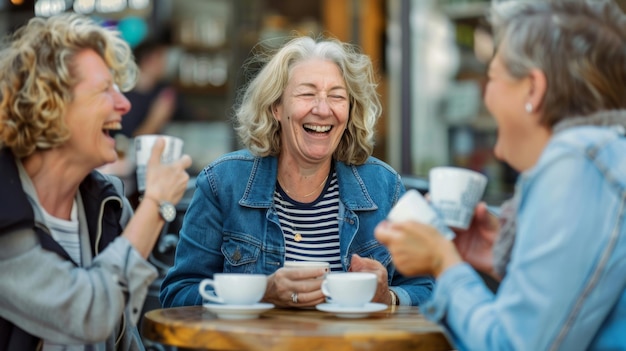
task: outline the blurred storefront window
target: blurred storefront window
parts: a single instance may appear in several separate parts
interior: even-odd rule
[[[261,0],[0,0],[0,32],[5,33],[14,29],[35,15],[47,16],[60,11],[73,11],[90,15],[119,30],[132,47],[147,36],[166,27],[170,29],[172,46],[168,58],[168,77],[188,102],[191,113],[174,117],[165,131],[184,138],[194,157],[194,172],[221,154],[239,147],[232,128],[232,114],[238,91],[247,78],[242,68],[248,56],[258,42],[279,44],[290,35],[329,35],[359,45],[372,59],[379,78],[379,91],[384,105],[383,115],[378,125],[376,146],[374,155],[389,163],[401,173],[425,178],[430,168],[441,165],[454,165],[478,170],[490,177],[486,199],[495,204],[510,195],[517,174],[494,158],[492,150],[497,128],[482,103],[486,65],[491,55],[489,30],[483,18],[492,1],[446,0],[311,0],[305,1]]]
[[[390,89],[397,89],[398,94],[389,94],[395,108],[389,129],[398,131],[401,136],[394,145],[390,145],[389,162],[403,173],[427,179],[428,171],[434,166],[449,165],[473,169],[486,175],[489,181],[484,200],[492,204],[498,204],[511,196],[517,175],[509,166],[494,157],[493,152],[497,131],[494,120],[485,109],[482,99],[484,90],[487,66],[493,52],[493,46],[485,18],[492,1],[414,0],[396,0],[388,2],[390,9],[388,50],[399,63],[388,62],[392,80]]]

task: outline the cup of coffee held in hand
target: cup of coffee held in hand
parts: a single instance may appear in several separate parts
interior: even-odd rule
[[[377,286],[377,277],[374,273],[364,272],[345,272],[341,273],[331,273],[327,275],[322,283],[321,288],[324,295],[328,298],[328,302],[344,307],[361,307],[371,301],[375,294]]]
[[[454,238],[455,236],[454,232],[449,228],[445,224],[439,213],[435,211],[424,197],[415,189],[409,190],[401,197],[388,214],[387,219],[392,222],[398,222],[411,220],[433,226],[446,238],[450,240]]]
[[[224,273],[215,273],[212,279],[206,279],[202,280],[199,286],[199,292],[203,298],[209,301],[223,304],[236,305],[253,305],[257,303],[262,299],[266,289],[267,283],[267,276],[263,274]],[[210,285],[215,290],[206,290]]]
[[[165,139],[165,147],[161,156],[161,163],[170,163],[182,158],[183,145],[184,143],[182,139],[176,137],[165,135],[142,135],[136,137],[134,141],[135,154],[137,169],[137,188],[140,193],[145,192],[145,179],[148,160],[149,160],[155,141],[159,138]]]
[[[462,229],[467,229],[471,222],[474,212],[476,206],[482,197],[487,183],[487,177],[480,173],[467,169],[455,167],[435,167],[429,171],[429,189],[430,201],[432,205],[439,213],[447,226]]]

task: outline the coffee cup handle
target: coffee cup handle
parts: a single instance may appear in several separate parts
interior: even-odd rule
[[[324,280],[321,285],[321,289],[322,293],[326,296],[326,301],[329,303],[333,303],[333,301],[331,297],[331,295],[327,287],[327,282],[328,281]]]
[[[214,302],[220,303],[224,303],[224,300],[216,295],[214,290],[208,291],[205,289],[209,286],[213,286],[211,287],[215,288],[215,282],[211,279],[205,279],[200,283],[199,288],[199,292],[204,299]]]

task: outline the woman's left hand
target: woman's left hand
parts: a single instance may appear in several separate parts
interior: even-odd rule
[[[349,270],[351,272],[369,272],[374,273],[377,277],[377,289],[372,301],[387,304],[391,304],[391,297],[388,284],[388,273],[385,267],[379,262],[375,260],[361,257],[354,253],[351,258],[351,262]]]
[[[387,247],[391,254],[395,265],[399,272],[407,276],[420,275],[432,275],[436,277],[448,268],[463,261],[453,243],[440,234],[434,227],[413,221],[408,221],[393,223],[384,220],[375,229],[375,236],[381,243]]]

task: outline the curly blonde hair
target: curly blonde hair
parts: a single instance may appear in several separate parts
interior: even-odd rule
[[[257,64],[263,67],[244,89],[235,112],[236,130],[241,141],[252,153],[259,156],[277,155],[281,152],[280,125],[274,118],[271,110],[274,105],[279,102],[290,77],[291,68],[299,62],[313,58],[319,58],[333,62],[339,67],[347,86],[350,105],[350,113],[347,127],[333,156],[336,160],[355,165],[363,164],[372,153],[374,146],[374,127],[381,114],[382,108],[376,88],[375,78],[371,61],[367,55],[360,53],[356,46],[331,38],[313,38],[304,36],[291,39],[271,56],[262,51],[247,61],[247,67]]]
[[[102,27],[90,19],[76,14],[67,13],[47,18],[33,18],[25,25],[6,38],[0,51],[0,148],[9,147],[17,158],[27,157],[37,150],[53,148],[62,144],[69,139],[70,133],[64,118],[67,105],[73,98],[73,90],[79,79],[75,71],[75,58],[77,54],[87,49],[93,50],[101,56],[111,71],[114,81],[122,91],[128,91],[134,86],[137,76],[137,67],[134,61],[130,47],[115,31]]]

